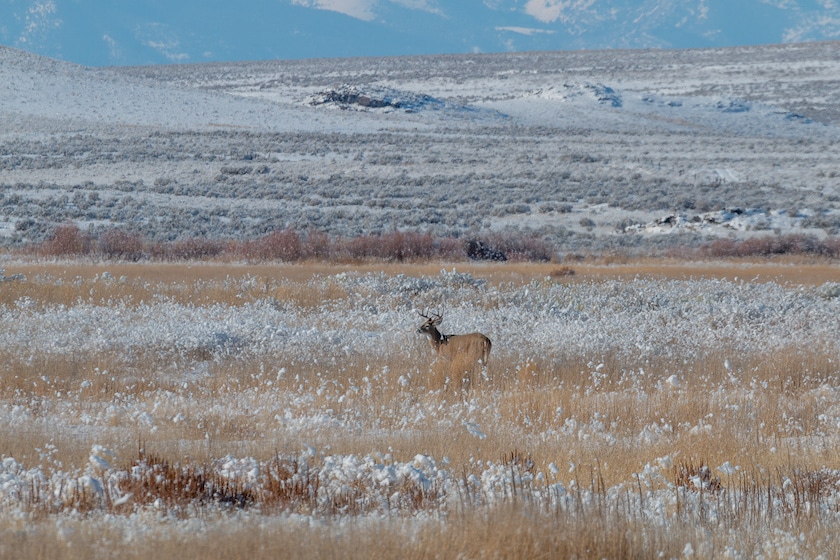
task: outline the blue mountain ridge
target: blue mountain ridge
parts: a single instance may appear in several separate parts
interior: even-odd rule
[[[820,0],[587,0],[486,0],[482,2],[438,2],[428,0],[254,0],[243,4],[218,0],[142,0],[121,3],[110,0],[0,0],[0,44],[89,66],[134,65],[220,61],[549,50],[629,48],[697,48],[837,39],[840,35],[840,5]]]

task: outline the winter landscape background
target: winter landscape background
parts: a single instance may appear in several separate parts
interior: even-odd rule
[[[41,241],[60,223],[72,222],[94,231],[120,227],[151,239],[252,238],[278,229],[316,230],[333,235],[410,231],[459,236],[509,230],[535,232],[565,251],[689,245],[720,236],[738,237],[796,232],[826,237],[838,231],[838,146],[840,119],[836,99],[840,70],[837,42],[702,50],[601,51],[252,62],[90,69],[7,48],[0,49],[0,118],[0,234],[6,246]]]
[[[836,235],[838,210],[838,43],[826,42],[722,49],[513,53],[89,68],[0,47],[0,218],[5,248],[0,259],[0,429],[0,557],[33,558],[521,557],[757,558],[836,557],[840,482],[840,369],[837,365],[840,286],[836,261],[811,254],[693,262],[680,250],[712,241],[798,233],[820,238]],[[17,250],[71,223],[94,236],[117,228],[149,239],[254,238],[285,227],[339,236],[409,231],[456,237],[534,232],[556,245],[555,262],[285,262],[238,259],[175,262],[50,256]],[[481,331],[494,342],[488,365],[436,359],[418,329],[421,313],[442,313],[445,335]],[[670,247],[670,259],[649,257]]]

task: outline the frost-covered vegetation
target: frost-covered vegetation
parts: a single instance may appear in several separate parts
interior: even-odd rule
[[[733,263],[718,277],[695,264],[671,279],[640,265],[620,278],[612,267],[581,274],[590,252],[619,263],[632,253],[739,257],[790,254],[836,258],[840,223],[840,124],[837,43],[695,51],[534,53],[88,69],[0,47],[0,220],[5,272],[0,273],[0,554],[5,557],[466,557],[840,557],[837,541],[840,419],[837,270],[815,277],[779,264],[789,280],[772,281],[762,266]],[[444,334],[481,331],[494,342],[487,369],[431,359],[417,312],[442,314]],[[459,271],[428,268],[434,258],[460,260]],[[492,260],[501,253],[520,263],[474,264],[463,255]],[[520,264],[564,257],[560,264]]]
[[[563,556],[652,557],[798,557],[836,554],[840,421],[837,284],[636,276],[602,280],[546,266],[519,270],[512,265],[482,265],[470,273],[454,271],[319,272],[300,266],[66,264],[10,263],[0,288],[0,361],[0,422],[9,428],[0,435],[0,554],[13,556],[34,548],[53,558],[142,554],[225,556],[235,541],[252,557],[317,557],[325,554],[424,557],[437,554],[530,556],[541,549]],[[494,341],[488,369],[462,372],[455,363],[433,362],[429,345],[416,330],[428,308],[443,313],[445,334],[481,331]],[[754,277],[748,265],[732,269],[744,279]]]
[[[96,234],[116,228],[156,242],[191,239],[244,240],[287,229],[301,232],[311,229],[344,238],[401,231],[458,238],[510,233],[536,234],[562,251],[649,252],[676,245],[696,245],[710,238],[799,233],[822,237],[840,232],[838,74],[836,43],[700,51],[580,52],[412,57],[388,59],[281,61],[135,68],[87,69],[0,49],[0,118],[0,236],[7,247],[42,242],[58,224],[71,222]]]

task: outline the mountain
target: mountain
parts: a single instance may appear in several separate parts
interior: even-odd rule
[[[479,2],[444,2],[440,0],[256,0],[246,3],[205,0],[114,2],[110,0],[1,0],[0,5],[0,44],[63,60],[91,66],[308,58],[615,48],[693,48],[817,41],[840,38],[840,3],[834,0],[506,0],[486,0]]]

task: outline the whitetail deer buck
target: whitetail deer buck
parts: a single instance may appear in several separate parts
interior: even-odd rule
[[[458,361],[462,364],[472,367],[480,362],[482,367],[487,367],[492,344],[489,338],[479,332],[457,335],[444,335],[436,328],[442,321],[442,315],[436,314],[430,317],[420,313],[426,320],[419,328],[417,332],[428,336],[431,345],[436,354],[450,362]]]

